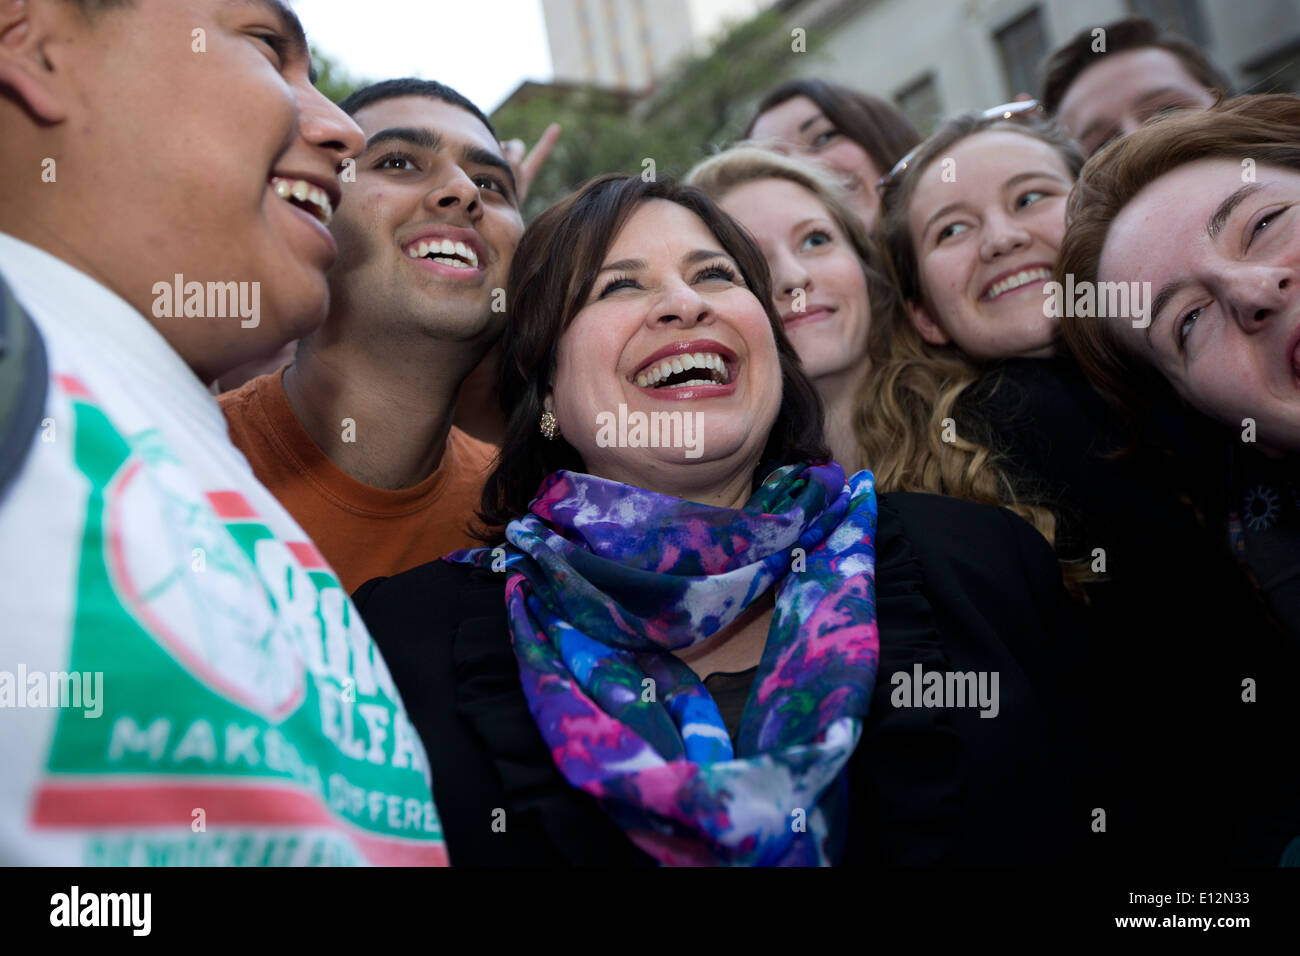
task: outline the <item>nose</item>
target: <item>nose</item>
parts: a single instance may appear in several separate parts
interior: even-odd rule
[[[1021,224],[1012,215],[1000,210],[987,215],[983,228],[980,249],[981,258],[985,261],[990,261],[1029,244],[1031,237]]]
[[[792,298],[798,289],[804,290],[805,295],[811,291],[812,280],[804,264],[788,250],[778,249],[769,261],[769,267],[772,272],[773,292],[778,301]]]
[[[661,328],[668,325],[675,325],[683,329],[689,329],[704,324],[710,324],[714,319],[714,314],[708,303],[692,286],[681,280],[675,280],[667,287],[662,295],[656,300],[647,314],[647,324],[653,328]]]
[[[424,204],[427,208],[444,212],[451,210],[459,210],[471,221],[477,221],[482,216],[482,206],[478,187],[461,167],[449,158],[444,158],[440,168],[433,170],[434,183],[425,197]]]
[[[298,97],[301,135],[314,147],[330,154],[336,171],[344,160],[359,154],[364,147],[364,135],[353,119],[314,87],[306,87]]]
[[[1295,300],[1297,276],[1294,269],[1273,265],[1259,265],[1247,266],[1237,265],[1226,281],[1228,306],[1235,321],[1247,334],[1253,334],[1272,324],[1270,320],[1284,312]]]

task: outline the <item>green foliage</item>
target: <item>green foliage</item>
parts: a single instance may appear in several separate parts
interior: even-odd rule
[[[369,84],[370,80],[353,77],[339,61],[312,45],[311,50],[312,61],[317,71],[315,87],[334,103],[340,102],[354,91]]]
[[[761,93],[793,73],[801,55],[792,52],[789,32],[778,14],[767,12],[729,29],[707,54],[684,57],[669,73],[669,78],[647,97],[635,98],[602,89],[538,85],[512,98],[492,115],[493,123],[504,138],[520,138],[531,148],[548,124],[555,121],[563,127],[562,136],[535,181],[523,213],[527,220],[595,175],[606,172],[643,173],[645,159],[653,159],[657,175],[681,176],[696,162],[739,135]]]

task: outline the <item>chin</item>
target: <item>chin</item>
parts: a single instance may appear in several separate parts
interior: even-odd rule
[[[328,288],[322,276],[319,282],[300,290],[277,290],[273,298],[263,293],[261,324],[268,327],[268,336],[271,328],[277,330],[277,337],[285,342],[305,336],[316,330],[324,321],[328,313],[329,297]]]

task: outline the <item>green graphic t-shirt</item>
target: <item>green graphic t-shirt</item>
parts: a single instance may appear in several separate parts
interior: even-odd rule
[[[229,440],[216,402],[152,327],[133,309],[83,274],[24,243],[0,234],[0,271],[45,338],[52,368],[47,413],[22,472],[0,505],[0,764],[0,864],[133,865],[441,865],[446,855],[423,750],[382,659],[337,578],[294,521],[258,482]]]

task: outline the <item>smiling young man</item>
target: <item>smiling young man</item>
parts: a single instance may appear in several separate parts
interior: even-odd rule
[[[224,418],[204,383],[315,329],[325,315],[336,242],[326,227],[339,198],[336,169],[364,145],[358,127],[311,86],[308,47],[296,17],[280,0],[0,0],[0,276],[0,318],[9,329],[35,326],[44,342],[49,373],[18,378],[24,395],[47,389],[39,427],[0,502],[0,863],[14,865],[438,863],[446,860],[424,754],[382,660],[333,572],[301,529],[256,478],[226,435]]]
[[[360,89],[340,105],[361,125],[367,144],[356,162],[355,182],[345,183],[347,201],[331,227],[339,245],[339,261],[330,274],[331,302],[328,320],[300,344],[295,362],[282,372],[260,377],[221,398],[233,441],[245,452],[259,477],[306,528],[350,590],[374,576],[392,575],[473,543],[468,532],[494,450],[451,425],[459,387],[501,334],[505,318],[504,285],[522,228],[513,174],[488,119],[463,96],[437,82],[402,78]]]
[[[1179,109],[1202,110],[1213,104],[1217,93],[1230,93],[1230,81],[1193,43],[1177,35],[1162,33],[1153,22],[1137,16],[1082,30],[1050,55],[1044,64],[1043,106],[1078,141],[1086,156],[1092,155],[1113,138],[1131,133],[1156,115]]]

